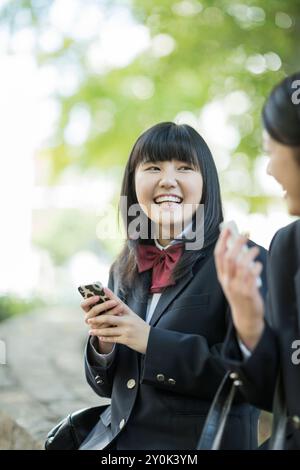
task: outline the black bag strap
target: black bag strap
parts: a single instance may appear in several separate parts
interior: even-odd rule
[[[208,414],[198,443],[196,449],[199,450],[219,450],[227,419],[235,394],[236,388],[242,384],[238,379],[238,375],[234,372],[227,372],[224,377],[216,393]]]
[[[282,373],[283,372],[279,371],[277,379],[275,392],[274,396],[273,407],[273,413],[272,434],[270,439],[269,450],[283,450],[285,446],[285,440],[287,420],[287,412],[286,403],[283,384]]]

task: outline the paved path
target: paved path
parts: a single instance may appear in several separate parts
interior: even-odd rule
[[[80,308],[64,309],[58,307],[40,311],[13,318],[0,324],[0,339],[5,341],[7,350],[6,365],[0,365],[0,401],[1,405],[0,426],[0,449],[9,448],[41,448],[47,433],[51,427],[70,412],[86,407],[106,403],[107,399],[100,399],[87,384],[85,380],[83,362],[83,351],[88,328],[83,321]]]

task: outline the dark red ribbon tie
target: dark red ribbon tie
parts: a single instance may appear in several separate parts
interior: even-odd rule
[[[143,272],[152,268],[152,284],[150,289],[151,293],[157,293],[162,291],[165,287],[176,284],[172,278],[172,274],[173,270],[183,253],[184,249],[184,243],[177,243],[170,246],[166,250],[161,250],[155,246],[151,245],[138,245],[138,252],[137,250],[138,258],[137,263],[139,272]]]

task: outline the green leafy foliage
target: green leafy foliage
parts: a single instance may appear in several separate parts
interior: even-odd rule
[[[41,299],[35,298],[25,299],[11,295],[4,295],[0,297],[0,322],[11,317],[29,312],[35,309],[39,308],[43,306]]]
[[[93,3],[112,11],[119,7],[129,7],[135,22],[148,27],[152,45],[142,52],[129,65],[113,68],[97,73],[91,69],[87,59],[87,50],[95,40],[79,40],[66,34],[61,47],[53,53],[46,53],[37,46],[36,55],[41,67],[48,64],[54,65],[58,70],[67,63],[73,65],[80,76],[78,88],[70,97],[57,92],[56,99],[61,103],[61,114],[46,153],[50,163],[49,182],[53,181],[71,164],[83,169],[94,167],[106,168],[125,164],[130,150],[138,135],[146,128],[160,121],[171,120],[180,112],[187,111],[198,116],[205,104],[224,97],[229,93],[237,90],[246,92],[251,104],[248,114],[253,125],[246,127],[243,117],[231,120],[241,136],[236,152],[242,152],[249,157],[250,163],[246,169],[253,176],[253,162],[260,151],[260,113],[263,102],[273,85],[286,74],[299,69],[299,49],[300,3],[293,0],[280,1],[276,0],[235,0],[185,0],[181,1],[165,0],[112,0],[108,1],[82,0],[82,6]],[[47,23],[52,2],[48,0],[8,2],[1,13],[2,21],[10,24],[13,32],[18,28],[18,18],[28,10],[28,23],[40,34]],[[91,125],[86,141],[81,145],[71,145],[65,138],[65,131],[73,109],[79,105],[85,106],[91,117]],[[252,199],[249,194],[238,194],[248,200],[250,210],[266,207],[267,201],[264,196]],[[155,42],[162,35],[169,45],[169,52],[155,51]],[[251,68],[251,60],[267,61],[267,65],[260,71]],[[114,41],[121,43],[124,38],[121,30]],[[281,64],[271,64],[275,53]],[[45,150],[41,154],[45,159]]]

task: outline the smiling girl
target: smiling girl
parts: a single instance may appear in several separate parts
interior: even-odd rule
[[[200,135],[188,125],[177,125],[173,123],[161,123],[144,132],[135,143],[126,166],[120,195],[126,199],[128,209],[122,211],[127,237],[124,247],[110,270],[109,287],[104,290],[111,300],[96,306],[97,298],[93,297],[82,303],[86,321],[91,329],[86,351],[86,375],[89,384],[99,396],[111,398],[111,406],[106,408],[99,422],[82,445],[81,449],[101,449],[107,447],[117,449],[195,449],[212,400],[225,372],[219,356],[230,316],[226,299],[218,282],[212,253],[218,236],[219,223],[223,220],[218,176],[210,150]],[[239,395],[229,417],[221,448],[241,449],[257,447],[256,429],[258,412]],[[136,214],[129,213],[134,205],[139,205],[143,217],[142,228],[134,225]],[[138,236],[145,228],[149,229],[146,237]],[[259,261],[264,262],[265,256],[263,250]],[[266,290],[263,281],[262,294]]]

